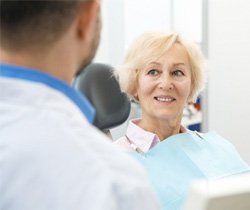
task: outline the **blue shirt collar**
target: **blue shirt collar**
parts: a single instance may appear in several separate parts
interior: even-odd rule
[[[94,119],[95,115],[95,110],[86,97],[75,90],[70,86],[63,81],[45,73],[32,69],[24,67],[7,64],[0,64],[0,76],[9,77],[27,80],[42,83],[63,93],[64,94],[74,102],[80,109],[86,117],[89,122],[92,123]]]

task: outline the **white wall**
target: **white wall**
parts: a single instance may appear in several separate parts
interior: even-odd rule
[[[250,11],[250,0],[208,0],[208,43],[209,73],[208,100],[207,120],[208,118],[208,130],[215,130],[234,144],[249,164],[250,162]]]
[[[176,31],[182,34],[186,37],[199,43],[202,41],[201,26],[201,8],[202,0],[191,0],[187,1],[179,0],[102,0],[102,20],[103,24],[101,42],[96,56],[94,61],[101,62],[105,62],[115,66],[121,64],[124,57],[125,52],[127,48],[135,38],[144,32],[149,31]]]
[[[173,21],[172,26],[174,30],[182,34],[187,38],[198,43],[202,43],[202,0],[190,0],[186,1],[180,0],[172,0],[173,2],[173,6],[172,10],[173,16]]]
[[[144,32],[149,31],[166,31],[170,30],[170,0],[154,0],[156,1],[148,0],[102,0],[102,19],[103,25],[100,45],[97,52],[95,59],[96,62],[104,62],[116,66],[121,64],[125,55],[125,50],[135,38]]]
[[[125,48],[129,47],[133,40],[144,32],[151,31],[167,31],[171,30],[171,2],[173,0],[124,0],[124,17],[125,23],[124,21],[125,33]]]
[[[95,60],[97,62],[101,62],[109,64],[115,66],[121,63],[124,56],[125,40],[124,6],[124,0],[102,0],[102,30],[100,43]]]

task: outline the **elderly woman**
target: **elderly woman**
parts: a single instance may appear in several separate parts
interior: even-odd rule
[[[130,121],[125,135],[116,141],[115,144],[127,151],[130,151],[133,156],[141,162],[147,171],[162,203],[163,209],[176,210],[181,208],[184,199],[191,181],[204,178],[209,179],[216,179],[249,171],[248,165],[244,162],[231,144],[220,136],[213,132],[205,133],[192,132],[181,125],[182,117],[184,108],[189,102],[194,102],[204,86],[204,56],[196,44],[182,38],[176,33],[167,34],[163,33],[146,33],[139,37],[132,45],[128,51],[127,55],[123,64],[116,72],[121,89],[125,93],[140,104],[142,115],[140,119],[134,119]]]

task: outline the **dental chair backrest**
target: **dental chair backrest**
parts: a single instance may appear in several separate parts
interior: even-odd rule
[[[77,76],[72,86],[79,91],[87,97],[90,102],[96,109],[96,114],[95,119],[93,124],[98,128],[104,132],[108,133],[110,129],[115,127],[121,124],[126,121],[129,115],[131,106],[130,102],[125,94],[120,91],[119,85],[117,81],[113,75],[113,68],[107,64],[97,63],[91,63]]]

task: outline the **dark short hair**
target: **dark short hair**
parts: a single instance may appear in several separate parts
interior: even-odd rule
[[[38,45],[48,44],[60,38],[61,35],[68,29],[74,18],[77,13],[79,6],[82,1],[78,0],[25,0],[0,0],[1,35],[1,47],[8,49],[21,49],[26,46],[37,44]]]

